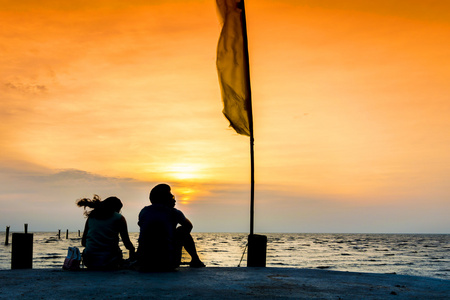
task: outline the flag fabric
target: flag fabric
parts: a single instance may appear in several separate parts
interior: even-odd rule
[[[251,117],[251,108],[249,70],[247,49],[244,43],[243,13],[243,1],[239,0],[216,0],[218,11],[221,18],[222,28],[217,49],[217,60],[216,62],[222,98],[224,105],[223,113],[230,123],[230,126],[239,134],[250,136],[250,129],[249,120]]]

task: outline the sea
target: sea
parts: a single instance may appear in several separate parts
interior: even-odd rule
[[[421,276],[450,280],[450,234],[365,234],[267,233],[266,267],[321,269],[354,272],[395,274]],[[192,233],[200,257],[207,267],[246,267],[247,233]],[[61,268],[70,246],[76,246],[83,250],[78,232],[69,233],[67,237],[65,232],[59,237],[57,232],[33,232],[33,268],[37,269],[48,268]],[[9,245],[3,245],[6,238],[4,231],[0,235],[0,270],[11,269],[11,236],[9,236]],[[130,233],[130,240],[137,246],[138,233]],[[125,258],[128,252],[120,242]],[[186,252],[183,257],[184,262],[189,262]]]

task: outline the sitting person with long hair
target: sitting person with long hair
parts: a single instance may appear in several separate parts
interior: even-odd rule
[[[88,269],[109,270],[119,269],[123,264],[123,259],[122,252],[119,246],[119,234],[125,246],[130,251],[130,259],[134,258],[135,248],[129,238],[126,219],[119,213],[123,205],[120,199],[116,197],[109,197],[102,201],[98,195],[94,195],[93,199],[85,198],[77,200],[76,204],[80,207],[85,207],[86,222],[81,243],[85,248],[83,252],[83,263]],[[92,210],[86,210],[86,207],[92,208]]]

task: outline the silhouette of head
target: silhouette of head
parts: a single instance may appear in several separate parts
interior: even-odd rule
[[[165,184],[159,184],[153,188],[150,193],[149,198],[151,203],[154,204],[163,204],[172,207],[176,206],[175,205],[175,199],[172,193],[171,194],[171,189],[169,185]]]
[[[109,211],[120,212],[120,211],[123,206],[123,205],[120,199],[114,196],[110,197],[109,197],[102,201],[100,205],[102,205],[104,209]]]
[[[112,215],[116,212],[119,213],[123,205],[119,198],[113,196],[109,197],[102,201],[98,195],[94,195],[93,199],[87,198],[82,198],[77,200],[76,204],[80,207],[85,207],[85,214],[87,217],[91,217],[99,219],[103,219],[108,217]],[[87,212],[86,207],[92,208],[93,209]]]

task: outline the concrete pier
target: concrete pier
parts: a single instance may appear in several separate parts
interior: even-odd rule
[[[268,267],[260,268],[243,267],[239,268],[217,267],[209,267],[198,269],[183,267],[177,271],[162,273],[140,273],[136,271],[128,270],[109,272],[83,271],[64,271],[60,269],[4,270],[0,272],[0,299],[128,299],[334,299],[393,299],[397,300],[410,299],[449,299],[450,291],[450,280],[400,275],[342,272],[314,269],[274,268]]]

